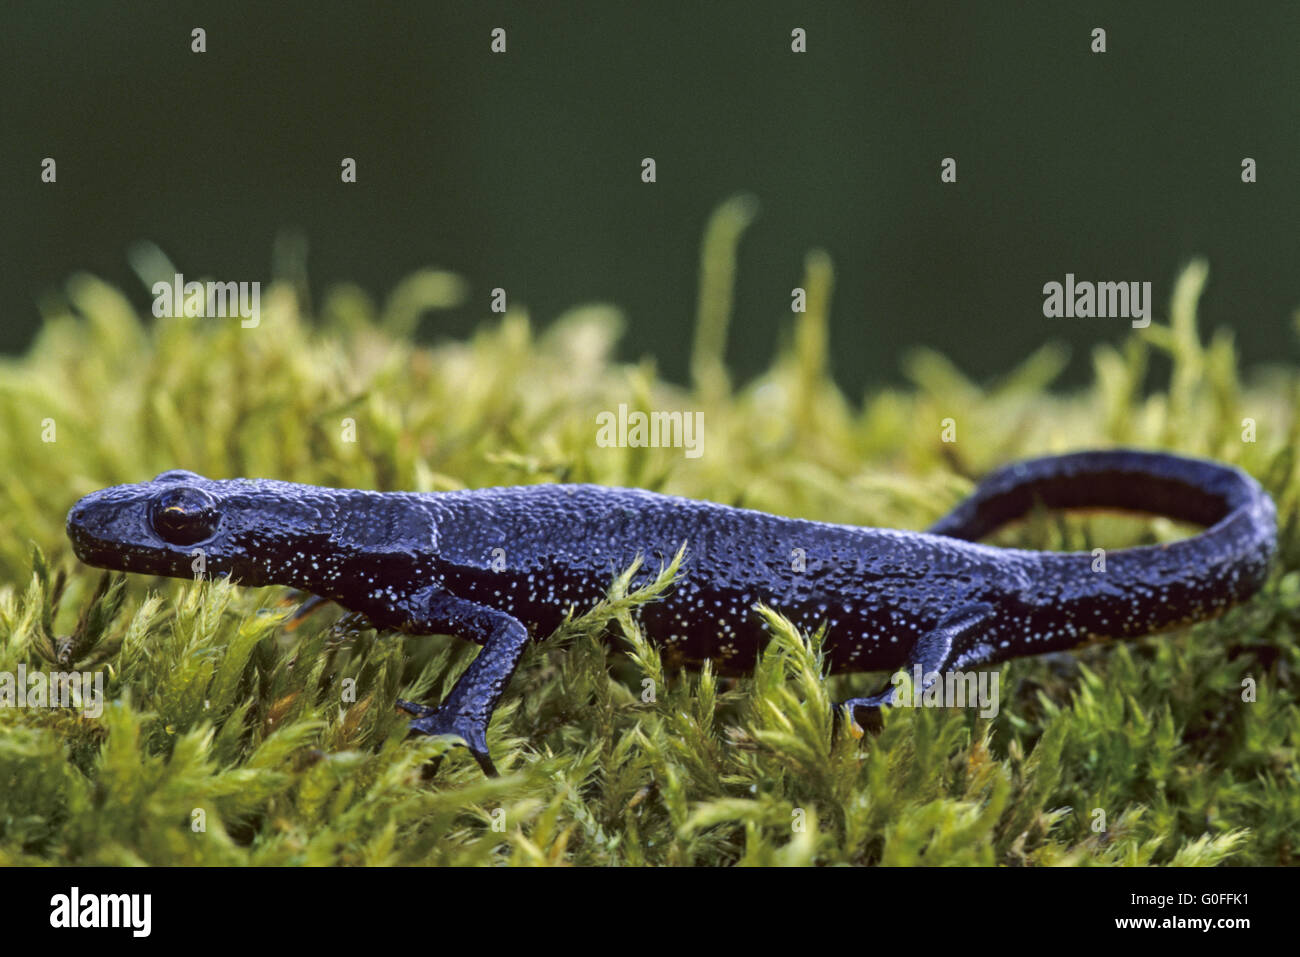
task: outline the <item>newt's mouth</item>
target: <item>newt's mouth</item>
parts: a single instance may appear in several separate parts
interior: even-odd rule
[[[170,554],[170,547],[149,533],[138,502],[105,496],[112,488],[87,495],[76,503],[68,513],[66,531],[78,559],[86,564],[114,570],[163,574],[176,563],[177,557]]]

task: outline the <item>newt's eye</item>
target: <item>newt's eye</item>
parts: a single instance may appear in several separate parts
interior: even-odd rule
[[[208,538],[215,532],[220,519],[215,500],[204,491],[191,487],[181,486],[164,490],[154,497],[150,506],[150,518],[155,532],[164,540],[175,545],[191,545]]]

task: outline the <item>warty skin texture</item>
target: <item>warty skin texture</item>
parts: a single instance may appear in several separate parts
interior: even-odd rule
[[[165,472],[151,482],[108,488],[84,497],[69,513],[67,529],[79,559],[96,566],[155,575],[191,578],[197,548],[210,575],[227,575],[244,585],[289,585],[366,615],[376,626],[420,634],[449,632],[485,647],[440,708],[411,705],[414,732],[459,734],[488,771],[486,728],[528,638],[549,635],[571,607],[581,611],[603,598],[613,578],[641,557],[645,564],[633,586],[647,580],[685,544],[687,553],[674,586],[662,600],[639,607],[640,619],[672,664],[711,660],[721,673],[747,673],[767,638],[754,605],[767,604],[807,631],[828,624],[827,655],[836,672],[921,667],[926,674],[1067,648],[1098,637],[1133,637],[1216,616],[1254,593],[1264,581],[1277,542],[1274,504],[1255,481],[1235,467],[1159,453],[1118,450],[1049,457],[1013,464],[988,475],[969,499],[925,533],[811,522],[639,490],[585,485],[544,485],[424,494],[331,489],[267,480],[212,480],[184,471]],[[1203,533],[1172,544],[1111,551],[1099,572],[1093,553],[1060,553],[998,548],[974,542],[1039,505],[1054,508],[1113,508],[1155,513],[1207,526]],[[855,710],[886,703],[888,693],[846,702]]]

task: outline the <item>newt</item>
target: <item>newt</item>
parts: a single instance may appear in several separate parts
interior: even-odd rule
[[[1276,548],[1276,506],[1257,482],[1236,467],[1158,452],[1110,449],[1026,460],[993,471],[957,508],[924,532],[870,528],[805,520],[630,488],[553,484],[428,493],[373,492],[250,479],[212,480],[182,469],[164,472],[149,482],[109,487],[81,498],[68,514],[67,531],[78,559],[91,565],[135,573],[187,578],[200,551],[208,572],[248,586],[288,585],[361,614],[378,628],[414,634],[447,634],[478,643],[483,648],[444,700],[436,708],[403,701],[414,734],[459,736],[486,773],[495,774],[487,743],[487,727],[529,639],[551,634],[571,607],[591,607],[605,595],[611,580],[642,556],[642,582],[687,544],[678,578],[666,596],[637,610],[647,634],[685,663],[711,659],[720,674],[747,674],[767,639],[755,606],[764,603],[807,631],[828,625],[825,648],[831,671],[920,670],[928,683],[944,672],[991,665],[1013,657],[1068,649],[1094,639],[1134,637],[1213,618],[1261,588]],[[1109,509],[1152,513],[1202,526],[1205,530],[1181,541],[1109,551],[1100,571],[1092,553],[997,548],[977,541],[1038,507]],[[850,721],[890,703],[893,688],[843,702]]]

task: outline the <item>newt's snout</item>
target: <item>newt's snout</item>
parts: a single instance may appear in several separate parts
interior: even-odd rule
[[[110,504],[103,502],[104,491],[84,496],[69,511],[66,522],[66,531],[78,559],[88,564],[100,566],[111,551],[120,551],[120,543],[114,539],[114,516],[121,517],[120,512]]]
[[[69,510],[66,521],[66,532],[73,546],[73,550],[80,560],[86,561],[94,536],[89,530],[94,511],[90,501],[93,495],[82,498]]]

